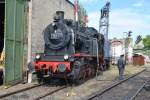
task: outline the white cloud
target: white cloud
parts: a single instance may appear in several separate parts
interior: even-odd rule
[[[142,7],[143,5],[143,3],[142,2],[138,2],[132,5],[135,7]]]
[[[133,35],[141,34],[142,35],[149,34],[146,32],[150,32],[148,31],[150,28],[150,22],[148,22],[149,20],[147,17],[150,15],[142,15],[141,13],[137,13],[133,11],[135,10],[127,9],[124,9],[120,10],[112,11],[110,17],[111,15],[110,20],[110,32],[116,34],[114,33],[118,34],[122,32],[128,31],[131,30],[133,31]]]
[[[89,21],[88,26],[95,27],[97,29],[99,29],[99,20],[100,12],[91,12],[93,13],[89,13],[88,16]]]
[[[148,34],[150,27],[150,23],[149,19],[150,15],[147,15],[136,12],[134,10],[130,9],[121,9],[117,10],[112,10],[110,14],[110,31],[109,38],[117,37],[122,38],[123,38],[124,35],[123,32],[126,32],[130,30],[133,32],[132,34],[134,38],[138,35],[140,34],[144,36],[147,34]],[[88,25],[97,28],[95,29],[99,29],[99,20],[100,12],[91,12],[93,13],[89,13],[89,21]]]

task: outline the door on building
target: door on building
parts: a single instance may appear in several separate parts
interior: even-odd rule
[[[4,0],[0,0],[0,57],[3,50],[4,44],[4,23],[5,9],[5,4]]]
[[[5,68],[4,81],[5,85],[11,84],[15,84],[21,81],[22,80],[23,66],[23,53],[24,47],[23,43],[24,39],[24,24],[25,6],[25,1],[27,0],[6,0],[5,7],[6,5],[5,14],[6,12],[5,16],[6,20],[5,21],[6,25],[5,26]]]
[[[3,66],[4,58],[3,60],[4,56],[3,54],[4,42],[4,26],[5,12],[5,1],[4,0],[0,0],[0,84],[4,83],[3,82]]]

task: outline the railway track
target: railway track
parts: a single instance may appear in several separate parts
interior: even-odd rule
[[[85,98],[87,100],[134,100],[134,99],[137,95],[143,88],[146,84],[146,83],[150,81],[150,72],[146,70],[144,70],[128,78],[114,84],[106,88],[101,91],[99,91]]]
[[[133,100],[150,100],[150,81],[144,86],[145,87],[138,91],[140,92],[136,93],[138,94],[134,96]]]
[[[150,80],[148,81],[147,81],[142,85],[141,86],[137,91],[130,99],[131,100],[135,100],[135,99],[137,96],[142,90],[145,86]]]
[[[67,87],[65,86],[56,86],[58,87],[54,86],[42,85],[36,85],[34,86],[20,90],[6,94],[0,96],[0,100],[39,100],[45,97],[61,90],[65,89]]]

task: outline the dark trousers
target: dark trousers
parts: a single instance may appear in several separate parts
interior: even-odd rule
[[[123,79],[124,69],[125,68],[118,68],[119,72],[119,79]]]

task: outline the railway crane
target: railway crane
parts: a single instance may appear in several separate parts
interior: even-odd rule
[[[110,50],[109,52],[110,48],[110,45],[108,37],[109,29],[109,18],[110,6],[110,2],[107,2],[101,10],[100,13],[100,18],[99,29],[99,33],[103,34],[104,36],[105,41],[104,44],[104,56],[106,68],[108,69],[110,65],[109,66],[110,58]]]

